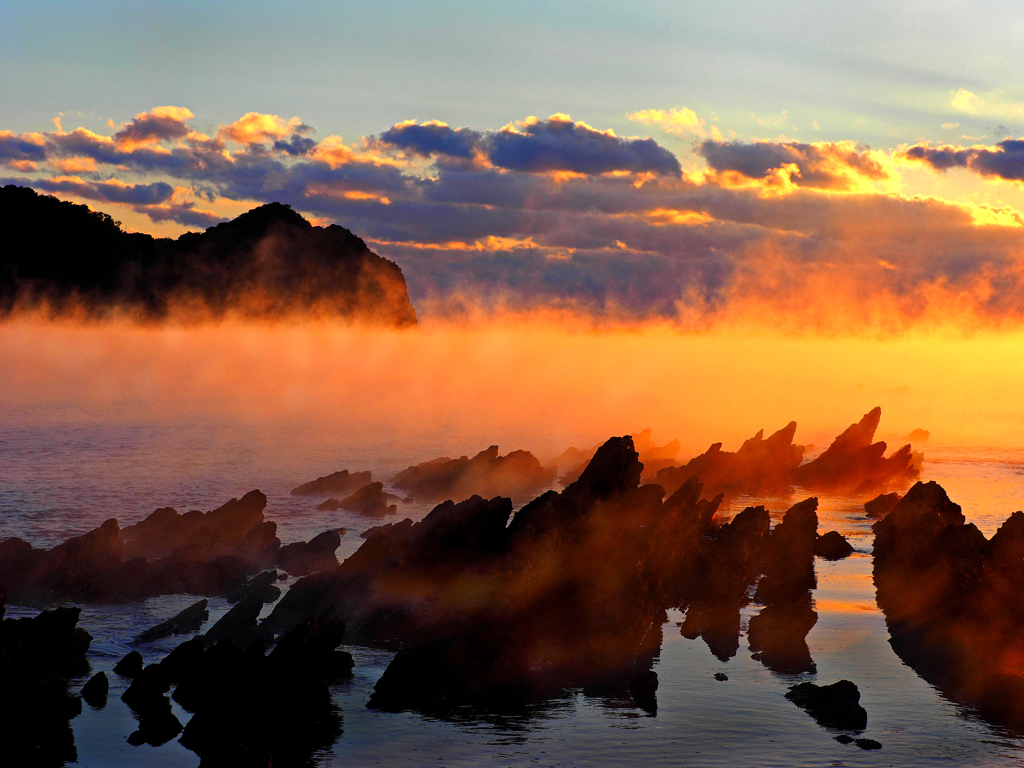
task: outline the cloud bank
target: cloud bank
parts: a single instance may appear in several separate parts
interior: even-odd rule
[[[530,117],[495,130],[454,127],[438,121],[404,121],[354,143],[335,135],[319,138],[302,120],[252,112],[203,134],[189,109],[164,106],[140,113],[106,135],[82,128],[41,133],[0,132],[0,163],[8,172],[0,181],[143,213],[152,220],[206,228],[244,207],[279,201],[321,221],[341,223],[401,265],[420,314],[463,315],[476,312],[560,310],[610,322],[666,321],[694,328],[738,319],[839,332],[903,330],[921,323],[1018,324],[1024,317],[1022,221],[1013,209],[901,193],[901,163],[925,164],[939,171],[957,166],[996,179],[1021,180],[1024,142],[1008,139],[992,147],[910,147],[889,154],[854,142],[726,141],[689,110],[644,110],[628,115],[634,122],[701,139],[685,157],[649,138],[620,136],[557,113],[546,119]]]

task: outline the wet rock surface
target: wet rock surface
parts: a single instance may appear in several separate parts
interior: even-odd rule
[[[965,519],[960,507],[951,501],[938,483],[917,483],[873,529],[875,533],[873,574],[878,604],[884,613],[892,647],[907,664],[951,698],[974,707],[988,721],[1024,731],[1024,591],[1024,512],[1011,515],[989,540]]]

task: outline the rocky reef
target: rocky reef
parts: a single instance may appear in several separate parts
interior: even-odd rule
[[[6,588],[12,601],[65,599],[83,602],[117,602],[155,595],[185,593],[203,595],[222,595],[245,584],[247,576],[275,564],[299,575],[338,565],[334,552],[341,543],[338,533],[330,530],[309,541],[282,546],[276,535],[276,523],[264,519],[266,497],[256,489],[209,512],[195,510],[182,514],[171,508],[159,508],[141,522],[121,529],[116,519],[107,520],[100,527],[47,550],[33,548],[29,543],[14,537],[0,543],[0,585]]]

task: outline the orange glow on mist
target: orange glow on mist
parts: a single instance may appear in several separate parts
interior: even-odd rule
[[[187,415],[259,421],[315,418],[325,424],[388,424],[397,428],[490,430],[494,437],[527,431],[585,445],[652,426],[657,439],[681,438],[684,459],[721,440],[730,451],[759,429],[774,430],[796,419],[798,440],[820,444],[877,403],[884,409],[880,435],[901,435],[923,426],[941,443],[1019,445],[1024,434],[1024,418],[1017,394],[1024,386],[1023,334],[915,335],[890,339],[799,337],[761,331],[724,330],[692,335],[666,326],[597,330],[567,321],[515,316],[467,325],[431,323],[405,331],[378,330],[317,322],[272,324],[230,322],[214,325],[152,327],[117,323],[85,325],[19,320],[0,325],[0,410],[71,405],[74,418],[88,418],[90,407],[117,408],[124,418],[176,418]]]

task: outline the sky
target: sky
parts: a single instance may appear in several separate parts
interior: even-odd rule
[[[1023,263],[1024,87],[1020,83],[1024,10],[1012,3],[660,2],[424,2],[238,3],[5,2],[0,9],[0,183],[21,184],[108,212],[130,229],[167,237],[201,229],[268,201],[286,202],[318,224],[341,223],[402,267],[420,316],[551,310],[628,323],[667,320],[693,329],[724,322],[771,322],[784,328],[899,333],[918,326],[1003,327],[1024,319]]]

